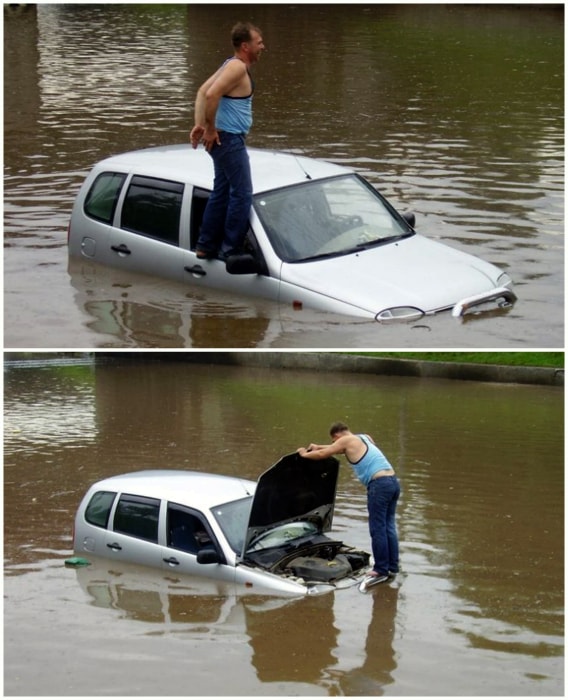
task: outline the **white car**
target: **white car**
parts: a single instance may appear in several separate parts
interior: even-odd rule
[[[251,591],[289,595],[317,594],[361,583],[371,555],[324,534],[331,529],[339,467],[338,460],[331,458],[316,462],[304,459],[295,453],[284,457],[260,477],[257,483],[242,478],[189,471],[153,470],[129,473],[104,479],[89,487],[77,511],[74,527],[74,550],[78,557],[102,557],[117,561],[144,565],[182,574],[210,577]]]
[[[98,163],[87,177],[75,201],[69,226],[68,255],[133,271],[152,274],[201,287],[212,287],[231,292],[265,298],[279,303],[384,322],[415,319],[449,309],[457,317],[487,304],[509,306],[516,300],[510,276],[491,264],[415,233],[413,214],[400,215],[365,179],[352,170],[322,161],[274,151],[249,149],[254,195],[244,252],[225,261],[197,259],[195,251],[201,221],[213,180],[212,160],[204,149],[193,150],[188,144],[140,150],[111,157]]]

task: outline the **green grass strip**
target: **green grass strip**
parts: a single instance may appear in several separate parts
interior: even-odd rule
[[[526,366],[564,368],[564,353],[560,352],[359,352],[350,354],[389,359],[401,359],[440,362],[447,362],[500,365],[509,366]]]

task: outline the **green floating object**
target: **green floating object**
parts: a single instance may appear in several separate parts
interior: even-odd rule
[[[65,560],[65,565],[68,566],[78,567],[81,566],[87,566],[91,564],[91,562],[84,558],[80,557],[72,557]]]

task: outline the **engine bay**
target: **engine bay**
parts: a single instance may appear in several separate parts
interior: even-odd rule
[[[287,575],[301,578],[308,582],[321,582],[330,583],[355,574],[368,565],[370,556],[367,552],[346,546],[340,541],[331,540],[324,535],[320,535],[293,542],[288,542],[284,547],[275,547],[248,553],[245,562],[250,565],[256,566],[280,575]]]

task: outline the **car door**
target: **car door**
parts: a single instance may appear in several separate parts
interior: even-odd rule
[[[133,175],[129,181],[118,207],[104,252],[104,262],[120,268],[180,281],[182,277],[184,255],[180,246],[182,223],[186,219],[184,199],[185,184],[178,182],[138,175]]]
[[[209,526],[203,513],[179,504],[168,502],[166,518],[166,545],[161,550],[161,568],[177,573],[202,576],[233,583],[235,576],[235,568],[231,565],[227,564],[224,552]],[[217,563],[198,563],[197,558],[198,553],[204,550],[216,554]]]
[[[280,283],[279,264],[271,265],[260,243],[256,232],[261,223],[252,209],[249,226],[244,245],[246,252],[257,261],[261,273],[229,274],[225,262],[216,259],[204,260],[196,258],[195,251],[204,212],[210,193],[205,189],[194,187],[191,194],[190,212],[189,249],[184,252],[183,281],[198,286],[209,287],[228,292],[277,301],[279,296]]]
[[[160,556],[161,549],[158,543],[159,523],[161,503],[160,499],[151,498],[122,493],[111,515],[111,526],[106,530],[105,539],[104,556],[114,560],[159,568],[161,564]]]

